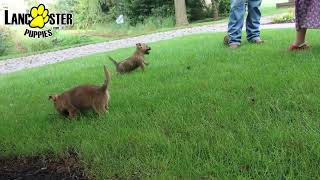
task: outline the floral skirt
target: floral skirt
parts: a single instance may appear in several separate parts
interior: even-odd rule
[[[313,29],[319,29],[320,27],[320,0],[297,0],[295,1],[296,13],[296,27],[298,30],[302,28]]]

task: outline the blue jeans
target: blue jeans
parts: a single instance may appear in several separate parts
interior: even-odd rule
[[[231,7],[229,21],[228,26],[229,44],[236,44],[240,45],[241,41],[242,30],[243,26],[246,7],[246,0],[231,0]],[[246,25],[247,39],[249,41],[254,41],[260,38],[260,29],[259,31],[261,15],[260,8],[260,7],[262,0],[247,0],[248,14],[246,21]]]

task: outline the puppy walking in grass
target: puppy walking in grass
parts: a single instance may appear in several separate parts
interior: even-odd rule
[[[116,67],[116,71],[121,74],[128,73],[140,67],[143,71],[145,66],[145,65],[149,65],[149,63],[145,61],[144,55],[147,55],[151,52],[148,52],[152,49],[147,45],[143,43],[140,43],[136,44],[136,50],[134,54],[132,56],[121,62],[117,62],[113,59],[110,56],[109,58],[114,64]]]
[[[81,111],[85,110],[92,109],[99,115],[108,111],[108,103],[110,98],[108,90],[109,84],[111,79],[110,74],[105,65],[104,67],[105,79],[103,86],[87,85],[82,85],[69,90],[59,95],[49,96],[49,99],[53,101],[54,106],[59,113],[72,119],[79,115]]]

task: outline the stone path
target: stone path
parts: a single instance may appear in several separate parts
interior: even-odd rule
[[[227,28],[226,22],[222,24],[218,24],[208,25],[193,27],[182,29],[174,30],[166,32],[162,32],[134,37],[118,40],[88,45],[45,53],[23,57],[16,58],[0,61],[0,74],[4,74],[30,68],[42,66],[68,60],[93,54],[103,52],[107,52],[122,48],[132,47],[138,42],[150,43],[153,42],[170,39],[177,37],[185,36],[193,34],[201,33],[216,32],[225,32]],[[294,24],[291,23],[287,24],[270,24],[272,18],[268,17],[263,17],[262,22],[261,29],[271,29],[290,28],[294,28]]]

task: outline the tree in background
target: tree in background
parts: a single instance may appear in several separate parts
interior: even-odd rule
[[[66,12],[74,14],[74,26],[80,28],[89,28],[96,24],[105,24],[114,23],[116,18],[121,15],[124,15],[125,19],[125,23],[129,26],[134,26],[144,24],[149,24],[154,28],[165,27],[179,26],[185,25],[192,21],[202,20],[208,18],[213,17],[216,19],[220,16],[224,16],[229,12],[230,0],[212,0],[212,5],[208,6],[204,0],[56,0],[54,8],[51,12]],[[25,0],[31,3],[33,3],[38,0]]]
[[[110,7],[107,6],[111,3],[111,1],[103,0],[66,0],[69,1],[75,1],[74,6],[74,16],[77,23],[77,26],[81,28],[87,28],[95,24],[98,24],[106,22],[111,20],[109,19],[108,12],[110,11]]]
[[[219,19],[220,16],[227,16],[229,14],[230,10],[230,0],[211,0],[212,16],[213,19],[215,20]]]
[[[188,22],[186,9],[186,5],[185,0],[174,0],[175,8],[176,25],[177,26],[181,26],[189,24]]]
[[[218,2],[218,0],[211,0],[212,4],[212,9],[213,19],[216,20],[219,18],[219,12],[218,5],[219,7]]]
[[[37,0],[25,0],[26,5],[29,7],[37,6],[39,3],[39,1]]]
[[[114,16],[118,16],[121,14],[125,15],[125,16],[131,25],[135,25],[139,23],[144,23],[145,20],[152,16],[155,16],[159,18],[164,18],[172,16],[174,11],[174,5],[172,0],[119,0],[116,2]]]
[[[218,12],[219,16],[227,16],[229,14],[230,10],[230,0],[215,0],[218,8]]]
[[[56,12],[70,13],[74,13],[76,3],[78,3],[77,0],[57,0],[55,4],[54,5],[53,10]]]

